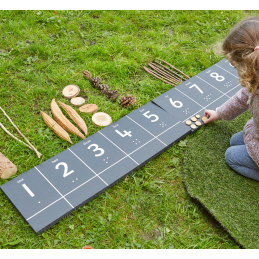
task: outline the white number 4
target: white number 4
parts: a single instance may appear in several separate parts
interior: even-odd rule
[[[151,111],[146,111],[148,112],[143,113],[144,116],[149,119],[152,117],[154,117],[153,121],[152,119],[151,122],[154,122],[158,120],[160,118],[156,115],[154,114],[146,115]]]
[[[117,130],[114,131],[117,133],[122,137],[123,137],[127,136],[132,137],[131,132],[132,131],[128,131],[128,132],[124,130],[124,132],[123,130],[124,134]]]
[[[189,87],[190,89],[194,87],[202,94],[203,94],[203,91],[195,84],[194,84]]]

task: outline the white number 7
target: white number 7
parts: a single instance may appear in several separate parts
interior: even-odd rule
[[[189,87],[190,89],[194,87],[202,94],[203,94],[203,91],[195,84],[194,84]]]

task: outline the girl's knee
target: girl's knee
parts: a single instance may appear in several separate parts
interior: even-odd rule
[[[226,150],[225,154],[225,158],[226,162],[228,165],[232,165],[233,163],[233,156],[234,148],[230,147]]]

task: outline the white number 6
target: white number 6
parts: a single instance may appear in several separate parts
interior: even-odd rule
[[[176,108],[181,108],[183,106],[182,102],[178,101],[172,101],[172,98],[169,99],[171,104]]]

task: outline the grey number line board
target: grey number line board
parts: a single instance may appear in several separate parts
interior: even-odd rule
[[[231,97],[241,88],[236,70],[224,58],[223,60],[156,98],[150,102],[113,123],[48,160],[2,185],[1,189],[36,234],[40,234],[79,207],[84,205],[164,151],[193,131],[184,123],[187,119],[197,114],[203,115],[204,109],[215,109]],[[203,124],[200,117],[199,121]]]

